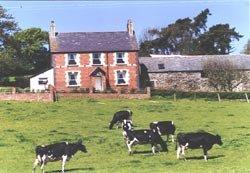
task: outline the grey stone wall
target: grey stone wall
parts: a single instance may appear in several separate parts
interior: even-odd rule
[[[159,89],[172,90],[174,89],[184,91],[204,91],[202,92],[210,91],[214,91],[214,89],[208,86],[208,79],[206,78],[201,77],[201,73],[199,72],[169,72],[167,73],[149,73],[150,81],[154,81],[155,89]],[[250,90],[250,84],[249,82],[246,84],[242,84],[235,88],[235,91],[241,91]],[[250,71],[245,72],[249,77],[250,80]]]

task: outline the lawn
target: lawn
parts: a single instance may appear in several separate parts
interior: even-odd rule
[[[145,100],[105,100],[76,99],[72,100],[64,100],[54,103],[5,102],[0,102],[0,173],[24,173],[31,172],[33,163],[35,156],[34,150],[37,145],[53,143],[59,141],[65,141],[74,142],[82,137],[89,153],[84,153],[78,152],[70,161],[66,163],[66,169],[70,172],[78,173],[85,172],[113,172],[117,173],[122,172],[126,173],[141,172],[145,173],[150,172],[191,173],[200,172],[212,173],[243,172],[250,172],[250,104],[244,102],[234,101],[224,101],[220,103],[213,101],[196,100],[196,101],[183,100],[173,101],[159,99]],[[169,153],[158,153],[155,155],[150,154],[151,149],[150,145],[138,146],[133,147],[137,152],[131,156],[128,155],[127,149],[123,140],[121,129],[108,130],[108,124],[115,111],[121,110],[129,108],[134,112],[133,117],[133,122],[136,126],[136,129],[143,128],[148,128],[148,124],[153,121],[160,120],[173,120],[177,127],[177,132],[184,132],[202,130],[221,135],[224,144],[221,146],[215,145],[209,152],[210,159],[206,163],[203,159],[202,154],[202,149],[186,151],[187,161],[176,159],[175,144],[170,142],[168,147]],[[54,172],[62,167],[60,162],[48,163],[45,168],[46,172]],[[36,172],[40,172],[39,167]]]

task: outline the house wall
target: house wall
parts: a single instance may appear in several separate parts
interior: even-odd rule
[[[214,91],[214,89],[208,85],[208,79],[206,78],[201,77],[201,73],[199,72],[167,72],[165,73],[149,73],[149,75],[150,81],[154,81],[154,88],[157,89],[172,90],[174,89],[184,91],[200,91],[205,92],[210,91]],[[238,87],[233,90],[237,91],[243,91],[250,90],[250,84],[249,82],[246,84],[242,84],[238,86]],[[250,80],[250,71],[246,71],[247,77],[248,75]]]
[[[57,53],[52,55],[52,65],[54,68],[55,87],[57,91],[68,91],[72,90],[72,87],[67,86],[67,72],[79,72],[80,75],[79,80],[80,85],[76,88],[92,88],[93,86],[90,75],[98,66],[106,73],[106,78],[110,85],[112,89],[117,90],[121,89],[121,88],[129,90],[134,89],[138,89],[139,84],[138,83],[139,74],[138,67],[139,65],[137,52],[127,52],[127,63],[124,65],[119,65],[115,64],[115,52],[107,52],[103,54],[103,65],[92,65],[91,57],[91,53],[79,53],[76,55],[79,62],[79,66],[67,66],[67,54],[61,54]],[[116,85],[116,70],[128,70],[129,76],[128,85]]]
[[[50,85],[53,85],[54,87],[54,71],[55,70],[51,69],[47,71],[31,78],[30,79],[30,89],[31,91],[35,91],[35,92],[43,90],[48,89],[49,84]],[[38,83],[39,79],[40,78],[48,78],[48,83],[46,85],[42,84],[40,84]]]

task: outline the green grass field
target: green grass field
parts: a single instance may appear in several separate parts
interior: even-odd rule
[[[82,137],[89,153],[84,153],[78,152],[70,161],[66,163],[66,171],[75,173],[88,172],[113,172],[117,173],[122,172],[126,173],[141,172],[145,173],[150,172],[168,172],[172,173],[181,172],[185,173],[204,172],[209,173],[250,172],[250,104],[237,101],[212,102],[200,100],[195,101],[183,100],[179,100],[175,102],[159,99],[145,100],[64,100],[54,103],[3,102],[0,102],[0,173],[26,173],[32,171],[32,166],[35,156],[34,150],[37,145],[53,143],[59,141],[65,141],[74,142]],[[123,140],[121,129],[108,130],[108,124],[115,111],[129,108],[134,111],[133,122],[136,126],[136,129],[143,128],[148,128],[148,124],[153,121],[160,120],[173,120],[177,127],[177,132],[184,132],[202,130],[221,135],[224,144],[221,146],[215,145],[209,152],[210,159],[206,163],[202,158],[203,153],[201,149],[195,150],[187,150],[186,155],[187,161],[176,159],[175,143],[169,143],[169,152],[152,155],[150,145],[138,145],[132,148],[138,152],[129,157],[127,149]],[[45,168],[46,172],[55,172],[61,168],[61,162],[55,162],[53,163],[48,163]],[[41,172],[38,167],[36,172]]]

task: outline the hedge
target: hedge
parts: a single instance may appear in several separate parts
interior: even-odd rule
[[[174,93],[177,100],[178,99],[194,99],[201,98],[209,100],[218,100],[218,96],[217,94],[219,93],[221,99],[246,99],[245,94],[245,93],[249,94],[248,95],[250,99],[250,92],[187,92],[182,91],[166,90],[153,90],[152,89],[151,94],[153,97],[157,97],[159,96],[164,98],[173,99],[174,99]]]

